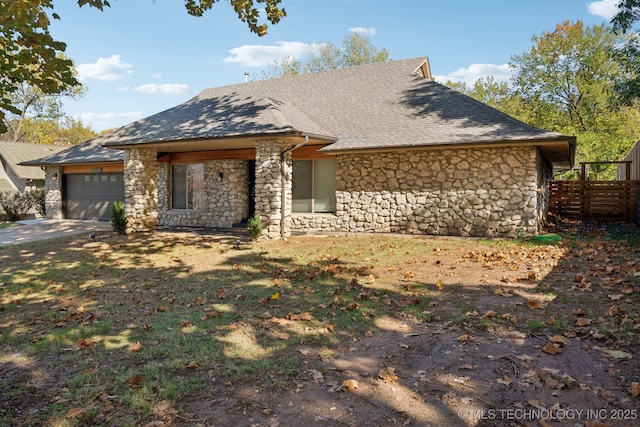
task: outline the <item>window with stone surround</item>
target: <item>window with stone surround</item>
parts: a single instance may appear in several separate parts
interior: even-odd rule
[[[171,209],[197,210],[204,210],[206,201],[204,185],[204,164],[200,163],[194,164],[172,165],[171,170]]]
[[[336,163],[335,159],[317,159],[313,160],[293,160],[292,193],[292,212],[320,213],[334,213],[336,208]]]

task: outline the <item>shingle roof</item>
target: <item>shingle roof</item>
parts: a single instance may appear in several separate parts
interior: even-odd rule
[[[44,172],[39,168],[22,166],[21,163],[46,156],[63,150],[67,147],[50,145],[30,143],[18,142],[0,141],[0,156],[4,158],[11,166],[15,173],[22,179],[44,179]]]
[[[265,135],[307,135],[333,142],[322,150],[334,152],[369,149],[388,149],[408,147],[429,147],[470,144],[566,141],[568,145],[574,138],[532,127],[473,99],[428,79],[416,71],[424,62],[423,58],[370,64],[319,73],[250,82],[207,89],[185,103],[125,126],[95,139],[94,143],[114,147],[182,141],[194,141],[241,137],[255,138]],[[571,149],[559,156],[565,161]]]
[[[57,153],[44,157],[38,158],[34,160],[22,162],[23,165],[35,166],[54,165],[79,164],[104,163],[117,162],[123,162],[123,154],[121,150],[115,150],[103,147],[99,137],[71,147]]]

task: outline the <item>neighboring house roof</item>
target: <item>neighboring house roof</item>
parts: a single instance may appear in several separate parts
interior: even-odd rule
[[[45,178],[44,172],[39,168],[28,167],[21,165],[25,162],[62,151],[68,147],[60,146],[20,142],[0,141],[0,157],[4,158],[19,178],[24,179],[39,179],[41,180]]]
[[[16,190],[7,179],[1,178],[0,179],[0,193],[10,192],[12,193],[16,191]]]
[[[103,147],[99,137],[77,145],[75,145],[57,153],[30,161],[22,162],[22,165],[31,166],[59,165],[80,164],[109,163],[114,162],[123,163],[123,153],[119,150],[115,150]]]
[[[417,59],[377,63],[317,73],[244,83],[207,89],[185,103],[125,126],[98,138],[93,142],[116,148],[148,144],[158,145],[159,152],[166,149],[195,151],[222,148],[245,148],[240,144],[264,136],[308,136],[318,142],[330,142],[322,151],[336,153],[349,151],[496,144],[513,144],[517,143],[545,146],[542,153],[556,165],[571,166],[575,149],[575,138],[533,127],[458,92],[424,77],[425,59]]]

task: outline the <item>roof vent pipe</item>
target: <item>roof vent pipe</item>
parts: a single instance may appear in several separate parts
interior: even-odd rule
[[[245,70],[244,75],[244,83],[247,83],[249,78],[249,72],[246,72]]]

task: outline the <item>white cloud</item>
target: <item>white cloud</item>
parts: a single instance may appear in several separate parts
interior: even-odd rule
[[[231,55],[224,59],[225,62],[239,63],[246,66],[253,67],[259,67],[264,66],[287,57],[299,57],[304,54],[307,49],[312,46],[301,42],[277,42],[276,45],[268,45],[264,46],[256,45],[244,45],[230,50]]]
[[[145,94],[164,94],[179,95],[187,93],[189,89],[189,86],[185,84],[145,84],[133,88],[132,91],[133,91]]]
[[[361,27],[356,27],[348,29],[350,32],[357,33],[368,36],[375,36],[377,33],[377,29],[372,27],[367,28]]]
[[[80,81],[89,78],[106,81],[112,81],[119,80],[133,73],[132,69],[132,65],[126,62],[122,61],[120,55],[113,55],[108,58],[99,57],[96,63],[88,64],[81,64],[77,66],[78,78]]]
[[[473,64],[466,68],[461,68],[446,75],[438,75],[434,78],[439,82],[443,83],[447,81],[459,82],[463,82],[469,85],[473,85],[479,78],[492,76],[496,82],[508,82],[511,77],[511,71],[508,64],[497,65],[493,64]]]
[[[617,5],[620,0],[600,0],[588,3],[588,12],[593,15],[599,16],[608,20],[610,20],[617,12]]]

